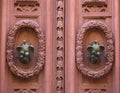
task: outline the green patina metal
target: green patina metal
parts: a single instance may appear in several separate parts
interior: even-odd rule
[[[90,61],[91,62],[95,64],[96,63],[100,62],[100,56],[103,55],[104,55],[104,49],[105,49],[103,45],[99,45],[98,41],[96,40],[94,40],[92,44],[91,44],[87,47],[88,53],[89,51],[88,57]]]
[[[17,54],[20,61],[21,62],[24,64],[28,64],[31,60],[31,55],[35,54],[34,53],[34,49],[33,45],[29,44],[26,40],[23,40],[23,44],[21,46],[17,46],[16,51],[17,49]]]

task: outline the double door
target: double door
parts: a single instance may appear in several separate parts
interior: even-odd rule
[[[119,70],[119,21],[119,0],[82,0],[1,0],[0,20],[1,24],[0,29],[0,76],[0,93],[120,93],[119,88],[119,75],[120,77]]]

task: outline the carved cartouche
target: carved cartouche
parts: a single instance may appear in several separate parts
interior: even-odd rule
[[[35,54],[34,53],[34,47],[25,40],[23,40],[23,44],[21,46],[17,46],[16,50],[17,50],[18,57],[21,63],[26,64],[28,64],[31,60],[31,55]]]
[[[103,55],[104,51],[104,46],[103,45],[99,45],[99,44],[97,40],[94,40],[92,44],[87,47],[88,53],[89,51],[88,57],[90,61],[91,62],[95,64],[96,63],[100,62],[100,56]]]

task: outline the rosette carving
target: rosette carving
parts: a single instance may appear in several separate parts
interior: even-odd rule
[[[33,21],[29,20],[20,20],[22,21],[18,21],[8,33],[7,46],[6,52],[7,56],[7,62],[10,69],[13,74],[19,77],[24,78],[28,78],[33,76],[38,75],[39,72],[43,69],[45,61],[45,37],[44,33],[37,23]],[[37,44],[37,56],[34,68],[30,69],[32,70],[25,71],[21,69],[17,68],[19,67],[15,65],[16,62],[14,54],[14,53],[15,37],[19,29],[23,28],[26,27],[30,27],[36,34],[38,46]]]
[[[77,34],[76,41],[76,64],[79,71],[85,75],[89,77],[96,78],[98,78],[108,73],[111,69],[113,64],[114,58],[114,45],[113,41],[114,42],[113,40],[112,31],[110,31],[108,27],[104,22],[94,20],[90,20],[92,21],[89,21],[83,24],[81,28],[79,30]],[[105,38],[105,44],[106,42],[105,48],[106,46],[106,53],[105,51],[106,58],[104,67],[103,67],[100,69],[96,71],[95,71],[91,69],[89,69],[88,65],[87,67],[84,61],[85,61],[84,58],[85,58],[84,55],[84,41],[85,35],[89,29],[93,29],[94,28],[101,29],[101,33],[103,33]]]

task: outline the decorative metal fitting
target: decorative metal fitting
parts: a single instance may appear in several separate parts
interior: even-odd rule
[[[17,48],[16,49],[18,53],[18,57],[21,63],[22,62],[24,64],[28,64],[31,60],[31,55],[35,54],[34,53],[34,49],[33,45],[29,44],[26,40],[23,40],[23,44],[21,46],[17,46]]]
[[[94,40],[92,44],[87,47],[88,53],[89,51],[88,57],[90,61],[91,62],[95,64],[96,63],[100,62],[100,56],[103,55],[104,55],[104,46],[103,45],[99,45],[99,44],[97,40]]]

